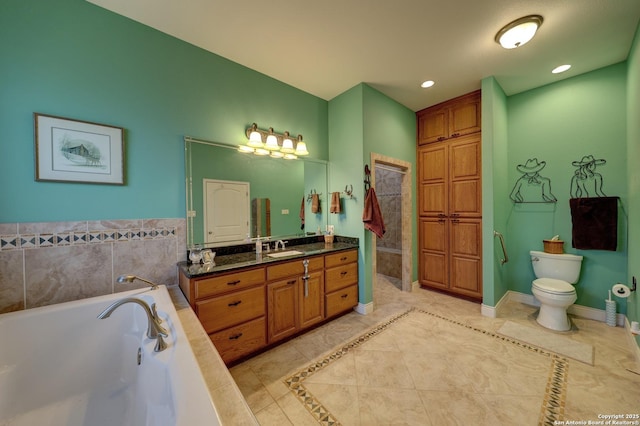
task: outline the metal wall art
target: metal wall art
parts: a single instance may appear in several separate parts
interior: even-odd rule
[[[570,192],[571,198],[607,197],[602,191],[603,179],[601,174],[595,172],[597,166],[606,164],[606,159],[595,159],[592,155],[582,156],[581,161],[573,161],[572,165],[578,169],[574,171],[574,175],[571,179],[570,188]]]
[[[536,158],[532,158],[527,160],[525,164],[521,164],[516,167],[522,175],[516,182],[511,192],[510,199],[517,203],[554,203],[558,201],[551,191],[551,183],[550,179],[542,176],[538,173],[546,166],[546,161],[540,161]]]

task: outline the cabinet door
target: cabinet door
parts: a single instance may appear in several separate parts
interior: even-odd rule
[[[481,219],[452,219],[450,226],[450,288],[457,293],[476,298],[482,298],[482,247],[481,243],[482,239],[482,228]]]
[[[300,314],[300,329],[305,328],[321,321],[324,319],[324,271],[317,271],[309,274],[309,278],[305,280],[301,278],[299,288]]]
[[[299,319],[298,296],[298,278],[295,277],[268,284],[267,288],[268,296],[268,339],[269,343],[276,341],[293,334],[298,330]]]
[[[448,214],[452,217],[477,217],[481,216],[481,168],[480,135],[476,134],[453,141],[449,141],[449,177],[450,179],[449,210]]]
[[[461,98],[450,105],[449,114],[449,126],[448,131],[450,137],[454,138],[473,133],[481,132],[481,97],[480,92],[475,92]]]
[[[444,140],[448,137],[448,130],[449,126],[448,122],[449,118],[449,110],[446,108],[429,108],[418,113],[417,122],[418,120],[418,144],[426,144]]]
[[[419,214],[423,216],[429,216],[446,215],[448,210],[448,149],[446,143],[439,143],[420,148],[419,153],[419,192],[420,207]]]
[[[420,246],[420,250],[419,279],[421,284],[445,289],[449,287],[448,254],[448,231],[447,220],[440,218],[420,218],[419,228]]]

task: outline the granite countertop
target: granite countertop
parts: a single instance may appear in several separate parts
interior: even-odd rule
[[[181,262],[177,265],[183,273],[189,278],[193,278],[218,273],[231,271],[237,269],[270,264],[316,255],[353,249],[359,247],[357,239],[343,239],[337,238],[334,243],[327,244],[323,242],[314,242],[287,246],[285,249],[265,251],[258,255],[254,251],[229,254],[216,255],[213,264],[208,265],[198,264],[191,264],[187,262]],[[269,255],[281,252],[294,251],[303,252],[282,257],[274,257]]]

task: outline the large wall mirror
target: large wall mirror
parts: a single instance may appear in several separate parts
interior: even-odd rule
[[[185,137],[185,161],[187,221],[187,244],[189,248],[196,246],[212,247],[246,243],[248,238],[269,236],[276,239],[316,233],[318,229],[324,230],[327,224],[328,213],[327,198],[327,163],[319,160],[286,160],[238,152],[235,146]],[[312,213],[310,193],[320,194],[320,213]]]

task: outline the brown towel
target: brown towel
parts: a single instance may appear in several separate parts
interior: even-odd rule
[[[572,222],[572,245],[574,248],[587,250],[603,250],[616,251],[617,245],[617,223],[618,219],[617,206],[618,197],[597,197],[595,198],[575,198],[569,199],[570,203]]]
[[[304,230],[305,224],[305,198],[303,195],[300,208],[299,217],[301,221],[301,225],[300,229],[303,230]]]
[[[386,232],[384,222],[374,188],[370,188],[367,192],[365,200],[365,205],[362,218],[365,228],[366,229],[374,233],[378,238],[382,238],[384,233]]]
[[[339,214],[341,213],[340,194],[339,192],[333,192],[331,195],[330,213],[334,213]]]
[[[320,212],[320,203],[319,196],[316,192],[315,194],[312,194],[312,199],[311,212],[315,214]]]

